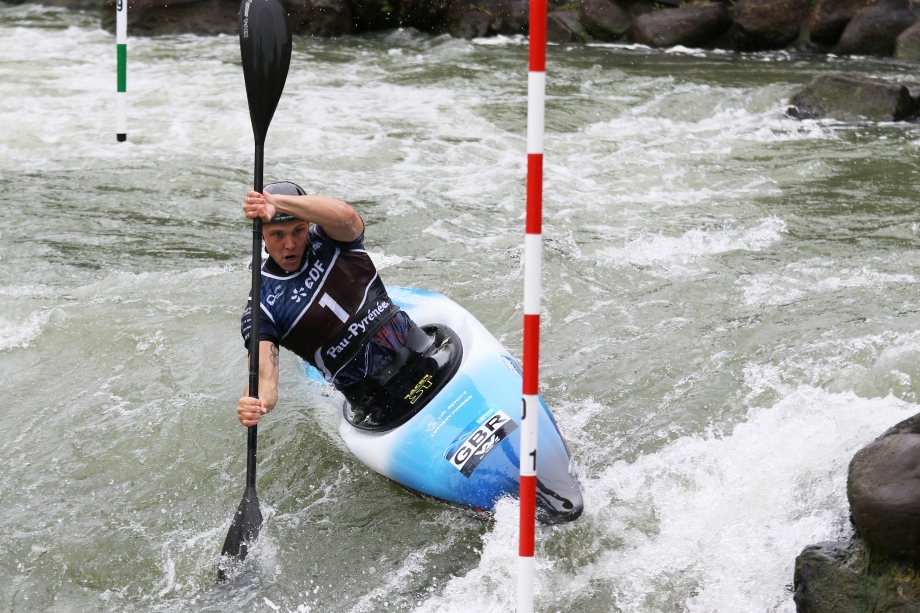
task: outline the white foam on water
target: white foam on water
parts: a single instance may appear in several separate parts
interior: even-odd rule
[[[28,348],[35,342],[42,333],[55,310],[51,309],[41,309],[27,314],[24,319],[16,317],[8,311],[0,316],[0,351],[5,351],[17,348]]]
[[[762,219],[758,225],[750,228],[736,227],[724,227],[716,229],[692,229],[679,236],[667,236],[660,234],[650,236],[641,231],[636,238],[626,237],[624,247],[610,247],[598,252],[596,257],[601,264],[614,268],[626,266],[669,266],[678,265],[681,272],[687,272],[685,266],[703,257],[737,250],[750,251],[759,251],[782,240],[782,236],[786,231],[785,221],[774,217]]]
[[[783,395],[792,393],[795,380],[804,380],[813,385],[821,385],[830,391],[852,391],[864,398],[878,398],[891,395],[909,402],[916,402],[920,396],[920,331],[906,333],[888,330],[878,333],[846,338],[833,334],[802,345],[794,356],[788,357],[780,363],[752,363],[745,366],[743,372],[745,387],[749,390],[745,396],[745,402],[752,404],[759,402],[759,398],[774,392]]]
[[[702,154],[728,154],[733,151],[731,145],[749,141],[760,143],[774,143],[815,139],[822,140],[837,138],[833,131],[814,121],[800,121],[786,118],[778,107],[765,112],[751,112],[743,106],[743,97],[749,93],[742,90],[728,90],[721,92],[727,100],[714,109],[712,113],[693,122],[660,115],[659,109],[676,94],[700,92],[709,88],[696,83],[674,87],[672,91],[658,94],[641,104],[633,105],[625,116],[594,124],[588,128],[588,133],[599,140],[622,140],[627,146],[620,150],[636,150],[640,147],[648,157],[654,156],[657,161],[689,157]]]
[[[528,38],[523,35],[518,34],[513,36],[500,35],[484,38],[474,38],[470,41],[474,44],[489,47],[521,46],[529,44]]]
[[[75,289],[70,293],[75,297],[81,299],[93,299],[103,301],[121,301],[125,297],[148,292],[153,288],[167,288],[170,294],[178,296],[187,296],[189,302],[195,302],[197,298],[188,295],[187,288],[206,282],[216,282],[226,276],[242,273],[242,268],[234,264],[227,265],[210,266],[178,271],[144,272],[138,273],[119,271],[110,274],[101,280]],[[240,294],[241,305],[246,299],[245,295]]]
[[[684,437],[633,462],[618,461],[596,477],[582,479],[586,504],[580,524],[589,524],[593,542],[619,543],[573,574],[558,570],[561,560],[537,553],[537,606],[541,611],[569,610],[565,604],[602,589],[610,610],[637,613],[683,610],[702,613],[792,613],[796,610],[789,591],[795,558],[808,544],[849,535],[845,485],[848,462],[855,452],[893,424],[917,412],[920,407],[891,397],[864,399],[852,393],[835,394],[803,385],[771,407],[750,410],[746,420],[724,436],[716,433]],[[476,569],[451,581],[439,596],[428,600],[417,612],[507,611],[515,609],[517,504],[500,503],[494,527],[484,538],[482,560]],[[545,544],[570,528],[538,528],[538,540]]]
[[[0,286],[0,296],[16,299],[23,298],[52,298],[60,296],[60,290],[51,286],[38,284],[34,285],[12,285]]]
[[[841,268],[840,263],[824,258],[812,258],[812,259],[786,264],[781,271],[756,274],[739,281],[746,304],[753,306],[772,306],[786,304],[817,294],[831,293],[846,289],[871,287],[876,288],[894,284],[918,284],[917,276],[906,273],[890,273],[877,270],[869,266],[854,268]]]
[[[716,217],[730,214],[741,223],[750,224],[754,219],[738,219],[745,202],[783,196],[785,186],[803,184],[832,172],[824,160],[803,164],[799,159],[793,163],[777,146],[775,157],[771,152],[776,144],[839,139],[834,130],[817,122],[800,122],[786,118],[770,94],[746,89],[717,88],[697,83],[672,83],[669,78],[627,77],[631,88],[621,93],[633,95],[635,101],[624,100],[604,112],[614,114],[569,133],[547,133],[545,169],[545,215],[548,222],[558,219],[578,221],[585,225],[596,225],[598,217],[609,220],[610,207],[634,209],[645,226],[658,231],[671,220],[661,215]],[[601,91],[583,93],[590,100],[607,100],[621,91],[606,83]],[[738,160],[754,159],[743,172],[737,171]],[[713,108],[712,98],[720,100]]]
[[[237,86],[240,77],[238,65],[226,60],[239,54],[234,37],[208,37],[130,38],[128,45],[128,142],[115,144],[116,73],[114,67],[115,38],[103,30],[69,27],[50,36],[44,28],[0,28],[7,41],[4,66],[0,68],[0,94],[18,101],[14,110],[0,111],[0,119],[6,132],[5,145],[0,151],[5,167],[29,169],[39,164],[46,170],[68,170],[85,164],[86,158],[114,162],[121,168],[125,163],[150,163],[151,156],[190,153],[210,147],[212,152],[252,153],[250,124],[243,89]],[[183,79],[175,79],[177,71],[186,73]]]
[[[484,613],[504,613],[515,610],[516,601],[518,550],[518,522],[519,506],[516,500],[505,499],[496,504],[493,529],[485,534],[479,566],[463,576],[452,578],[437,595],[428,599],[414,609],[415,613],[458,613],[472,611]],[[545,559],[535,559],[538,571],[546,571],[551,564]]]
[[[404,592],[407,585],[413,578],[428,571],[429,558],[443,553],[453,545],[452,539],[445,539],[440,542],[432,544],[408,554],[398,567],[385,575],[380,585],[363,595],[355,605],[349,609],[353,613],[373,613],[381,610],[381,606],[387,606],[395,603]],[[446,513],[443,522],[451,521]]]
[[[647,45],[636,43],[632,44],[618,43],[587,43],[587,47],[605,48],[625,50],[655,51],[655,49]]]
[[[388,255],[383,252],[376,252],[368,251],[368,254],[373,262],[378,271],[393,266],[397,266],[407,259],[397,255]]]
[[[673,47],[667,48],[664,50],[666,54],[685,55],[702,58],[706,57],[709,52],[705,50],[697,48],[689,48],[682,45],[678,45]]]

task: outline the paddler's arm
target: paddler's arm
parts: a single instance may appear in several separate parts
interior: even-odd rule
[[[249,397],[249,385],[247,384],[244,390],[244,396],[240,399],[237,410],[239,420],[242,425],[248,427],[257,424],[261,416],[272,410],[276,405],[278,398],[278,389],[280,354],[278,345],[271,341],[263,340],[260,343],[259,368],[259,399]]]
[[[360,237],[364,231],[363,221],[356,211],[346,203],[329,197],[314,195],[295,196],[265,193],[261,194],[255,191],[248,191],[243,207],[246,218],[252,219],[258,216],[266,223],[278,212],[285,213],[308,222],[321,226],[329,237],[336,241],[350,242]]]

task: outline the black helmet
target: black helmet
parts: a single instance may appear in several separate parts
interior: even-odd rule
[[[272,183],[263,187],[263,192],[267,192],[273,195],[279,195],[302,196],[307,194],[299,185],[289,181],[282,181],[280,182]],[[284,213],[277,213],[265,224],[278,223],[283,223],[293,221],[299,219],[291,215]]]

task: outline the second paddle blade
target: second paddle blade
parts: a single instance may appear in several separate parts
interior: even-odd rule
[[[248,553],[249,545],[257,539],[263,520],[255,487],[247,487],[232,522],[223,546],[218,572],[218,581],[227,580],[228,570],[243,561]]]
[[[263,143],[271,120],[283,90],[290,63],[292,42],[287,15],[279,0],[243,0],[240,9],[240,48],[250,113],[255,140],[257,144]]]

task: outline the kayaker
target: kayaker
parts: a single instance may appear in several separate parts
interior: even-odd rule
[[[273,409],[278,400],[279,345],[288,349],[318,369],[329,382],[344,391],[370,378],[388,364],[420,330],[390,299],[373,263],[364,248],[364,222],[348,203],[327,197],[308,194],[289,180],[265,186],[262,193],[250,190],[244,200],[243,211],[246,218],[263,220],[263,239],[269,258],[263,266],[261,291],[259,399],[249,397],[247,385],[237,407],[239,421],[246,427],[255,425],[260,417]],[[251,330],[251,295],[241,320],[241,332],[248,349]]]

